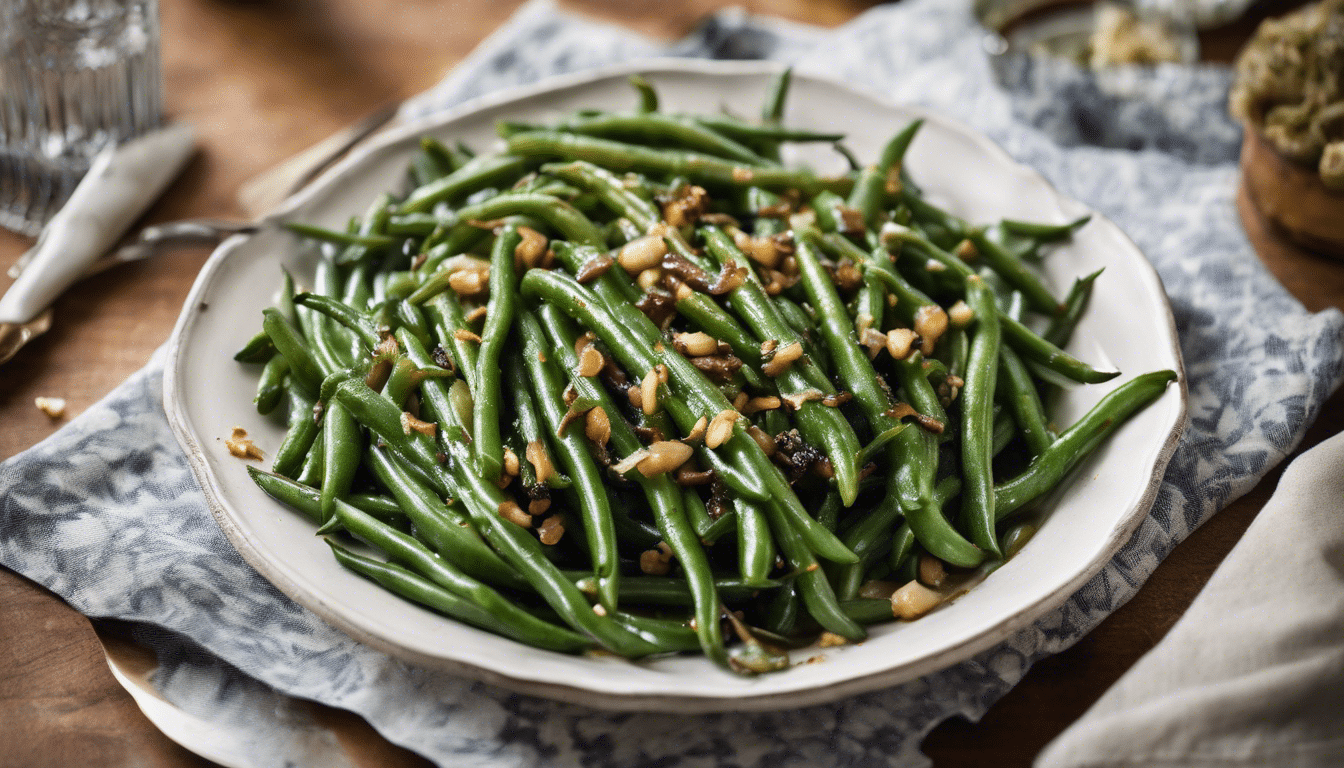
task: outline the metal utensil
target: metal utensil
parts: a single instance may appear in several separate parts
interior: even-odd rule
[[[195,148],[195,132],[188,126],[177,123],[102,152],[64,206],[42,232],[21,275],[0,299],[0,364],[10,359],[26,342],[46,331],[51,325],[50,305],[67,287],[77,281],[161,194],[183,167]]]

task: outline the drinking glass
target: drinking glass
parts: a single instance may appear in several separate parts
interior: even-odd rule
[[[0,0],[0,225],[27,234],[35,234],[60,207],[87,170],[92,159],[109,144],[138,136],[160,125],[162,98],[157,0]]]

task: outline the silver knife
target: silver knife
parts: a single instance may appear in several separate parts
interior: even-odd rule
[[[174,124],[100,153],[63,208],[47,224],[34,247],[23,271],[0,300],[0,365],[11,358],[25,343],[49,329],[51,321],[50,306],[65,289],[81,278],[98,258],[105,254],[178,175],[195,149],[195,132],[185,124]]]

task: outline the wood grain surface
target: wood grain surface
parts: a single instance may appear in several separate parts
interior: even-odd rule
[[[161,0],[166,101],[171,116],[197,126],[203,149],[146,219],[148,223],[195,216],[242,217],[235,195],[241,183],[376,109],[426,89],[514,11],[516,0]],[[109,674],[94,627],[56,597],[14,573],[0,568],[0,729],[0,766],[207,766],[158,732]],[[1171,554],[1136,597],[1070,650],[1042,662],[978,724],[952,720],[935,730],[924,746],[938,766],[1023,766],[1167,632],[1267,500],[1280,474],[1277,469],[1252,492],[1229,506]],[[140,367],[166,339],[206,252],[192,251],[119,268],[78,285],[57,302],[54,328],[0,370],[0,459],[41,441]],[[1301,252],[1266,229],[1245,199],[1240,201],[1250,234],[1267,266],[1310,308],[1344,307],[1344,265]],[[726,2],[722,0],[569,0],[568,7],[624,23],[645,34],[671,39]],[[360,765],[422,765],[424,761],[384,743],[358,717],[326,709],[320,718],[351,744],[350,751]],[[841,24],[867,7],[863,0],[756,0],[747,6],[755,12],[826,25]],[[1337,394],[1307,438],[1304,448],[1344,428],[1344,398]],[[1246,25],[1204,40],[1216,59],[1230,57],[1249,30]],[[69,403],[66,419],[50,420],[32,405],[35,396],[63,396]],[[0,230],[0,269],[9,267],[30,242]],[[114,638],[116,626],[100,623],[101,631]]]

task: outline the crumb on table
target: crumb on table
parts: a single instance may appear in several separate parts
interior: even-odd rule
[[[52,397],[35,397],[35,406],[52,419],[59,419],[64,415],[67,403],[65,399]]]

